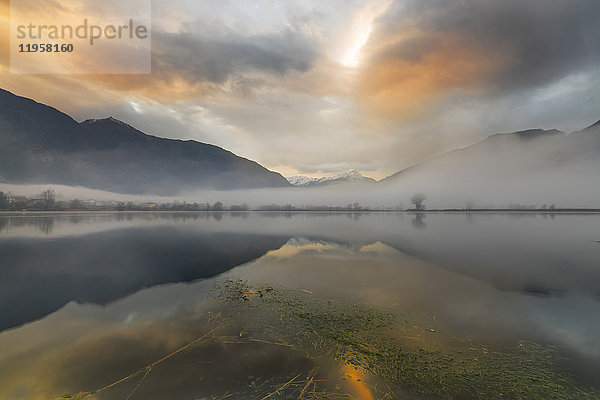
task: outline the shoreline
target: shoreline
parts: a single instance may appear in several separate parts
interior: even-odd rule
[[[20,211],[6,210],[0,210],[0,215],[49,214],[111,214],[115,213],[124,214],[174,213],[183,214],[246,214],[255,213],[272,214],[276,213],[285,214],[300,214],[304,213],[325,214],[374,214],[378,213],[403,214],[544,214],[600,214],[600,209],[566,209],[544,210],[496,209],[474,209],[470,210],[456,209],[403,210],[315,210],[309,209],[287,210],[255,210],[237,211],[225,210],[221,211],[205,210],[105,210],[101,209],[97,210],[90,209],[88,210],[24,210]]]

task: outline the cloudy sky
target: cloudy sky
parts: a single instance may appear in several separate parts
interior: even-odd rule
[[[2,0],[2,54],[0,60],[0,87],[53,106],[80,120],[113,116],[153,135],[214,143],[284,174],[329,175],[352,167],[379,179],[410,165],[450,149],[470,144],[492,133],[532,128],[556,128],[569,132],[581,129],[600,119],[600,4],[598,0],[298,0],[152,0],[152,75],[15,75],[9,73],[8,28],[8,0]],[[72,3],[76,0],[39,1],[40,7]]]

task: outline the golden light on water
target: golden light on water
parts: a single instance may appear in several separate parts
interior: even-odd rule
[[[353,398],[360,400],[373,400],[375,399],[368,384],[365,381],[364,374],[353,365],[351,364],[345,364],[342,368],[342,372],[345,377],[349,383],[354,393]]]

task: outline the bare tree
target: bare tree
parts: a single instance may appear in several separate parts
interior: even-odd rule
[[[23,210],[26,208],[27,204],[27,198],[23,196],[14,196],[11,203],[10,208],[14,210]]]
[[[223,211],[224,207],[222,202],[218,201],[213,205],[212,209],[215,211]]]
[[[50,209],[54,206],[56,198],[56,193],[53,189],[49,188],[41,193],[39,196],[43,203],[44,208],[46,209]]]
[[[4,192],[0,191],[0,209],[8,209],[10,205],[8,197]]]
[[[425,207],[424,203],[426,199],[426,195],[418,193],[420,194],[415,194],[411,199],[411,203],[415,206],[415,210],[420,211],[425,209]]]

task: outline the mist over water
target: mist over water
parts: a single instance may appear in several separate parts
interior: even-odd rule
[[[220,201],[227,207],[246,203],[252,209],[273,205],[280,206],[289,205],[301,209],[314,206],[341,207],[357,202],[364,208],[373,209],[408,209],[413,207],[410,201],[412,196],[418,192],[426,195],[426,207],[430,209],[445,209],[486,208],[500,209],[523,206],[539,208],[552,205],[558,208],[600,208],[600,188],[596,183],[595,176],[581,176],[576,182],[567,175],[558,174],[554,176],[540,176],[537,184],[533,185],[525,178],[512,180],[509,187],[506,183],[499,185],[490,180],[477,180],[472,184],[456,184],[440,178],[429,180],[416,177],[408,179],[401,184],[383,183],[376,186],[372,184],[336,185],[317,188],[293,188],[216,191],[208,190],[180,193],[169,197],[152,194],[131,195],[58,185],[2,185],[3,190],[33,198],[40,193],[50,187],[55,189],[59,200],[68,201],[78,199],[111,202],[130,202],[139,203],[148,202],[163,203],[184,202],[205,204]]]
[[[557,208],[600,208],[600,185],[596,184],[600,168],[600,128],[596,125],[581,131],[567,135],[558,131],[533,130],[491,135],[481,142],[425,160],[378,182],[335,184],[312,187],[284,187],[260,189],[228,190],[195,189],[185,185],[180,187],[180,192],[163,189],[154,193],[138,194],[122,194],[86,188],[60,185],[20,185],[2,184],[0,188],[13,194],[34,197],[50,186],[55,188],[60,200],[80,199],[119,202],[163,202],[213,203],[220,201],[226,205],[247,204],[252,208],[271,205],[289,205],[300,209],[315,206],[343,207],[355,203],[370,209],[395,208],[407,209],[412,207],[411,198],[416,192],[426,195],[425,207],[430,208],[470,209],[475,208],[541,208],[553,205]],[[169,197],[163,193],[172,193]]]
[[[600,0],[375,0],[225,1],[131,0],[107,7],[107,2],[6,0],[3,25],[13,54],[0,62],[0,400],[600,400],[600,102]],[[87,35],[102,27],[89,56],[80,57],[77,44],[50,45],[60,29],[83,28]],[[142,28],[153,46],[134,46],[120,55],[110,50],[109,31],[128,30],[130,39]],[[143,55],[145,74],[68,74],[117,61],[132,65]],[[117,9],[129,25],[110,25]],[[22,73],[34,66],[53,73],[42,75]],[[14,61],[23,57],[33,61],[19,69]],[[54,63],[52,53],[67,63]]]
[[[352,213],[106,213],[102,214],[14,215],[0,216],[1,291],[0,348],[0,397],[10,399],[50,398],[107,383],[112,378],[141,367],[173,346],[192,340],[204,329],[206,312],[216,310],[209,300],[216,283],[241,279],[253,283],[302,291],[308,297],[397,309],[424,323],[423,341],[438,340],[429,330],[442,336],[513,345],[523,340],[564,348],[572,362],[564,365],[583,382],[595,384],[600,376],[600,243],[600,215]],[[278,353],[269,347],[249,350],[266,375],[308,362],[297,353]],[[184,357],[184,365],[202,365],[202,361],[215,356],[213,378],[240,362],[236,354],[215,345]],[[182,387],[173,393],[197,395],[207,388],[182,378]],[[168,391],[168,376],[157,375],[149,386]],[[69,367],[46,376],[48,362]],[[43,386],[28,386],[26,382],[45,381]],[[211,390],[220,390],[217,383],[209,383]],[[101,398],[118,398],[116,393]]]

